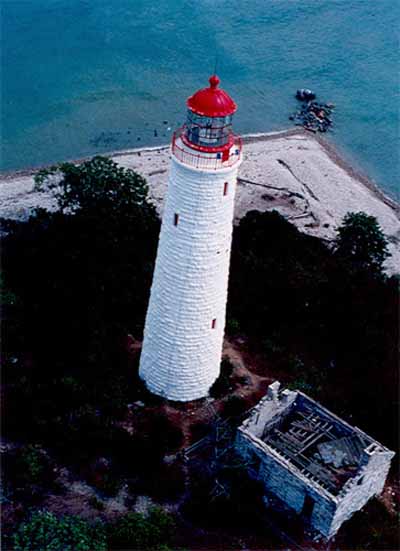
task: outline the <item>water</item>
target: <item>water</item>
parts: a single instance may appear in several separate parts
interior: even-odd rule
[[[2,167],[7,170],[39,165],[119,149],[164,143],[170,139],[170,129],[184,121],[186,96],[206,84],[218,54],[218,71],[223,85],[240,105],[234,127],[241,133],[277,130],[291,126],[287,117],[297,106],[292,94],[300,87],[309,87],[317,91],[319,99],[336,103],[335,130],[330,137],[356,165],[360,166],[390,194],[396,195],[399,170],[398,139],[398,25],[400,18],[400,3],[396,0],[232,0],[69,0],[2,0]]]

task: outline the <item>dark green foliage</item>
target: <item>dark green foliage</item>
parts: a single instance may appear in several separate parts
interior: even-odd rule
[[[286,361],[284,361],[281,367],[289,376],[293,378],[287,386],[288,388],[301,391],[311,396],[319,397],[322,393],[327,380],[327,370],[320,366],[316,367],[310,363],[307,367],[302,360],[295,356],[289,356]]]
[[[248,409],[248,405],[245,399],[235,395],[229,397],[225,403],[223,412],[223,416],[228,418],[232,417],[236,417],[242,414]]]
[[[226,333],[229,335],[234,335],[240,332],[240,325],[237,319],[233,318],[228,318],[226,322]]]
[[[123,417],[127,404],[137,399],[140,389],[137,383],[136,366],[130,362],[126,349],[127,334],[141,335],[155,257],[159,225],[154,207],[147,202],[147,186],[142,177],[129,170],[120,168],[111,160],[98,157],[79,166],[66,163],[55,171],[60,182],[56,190],[61,211],[54,213],[39,210],[26,222],[5,222],[7,235],[3,240],[3,274],[6,294],[16,298],[7,303],[3,313],[5,405],[7,409],[4,430],[11,437],[24,438],[33,434],[62,453],[82,448],[83,456],[93,438],[88,438],[85,445],[85,433],[97,433],[109,424],[108,420]],[[48,185],[48,174],[39,178],[41,187]]]
[[[140,483],[136,485],[137,491],[141,491],[159,502],[170,502],[178,499],[185,492],[185,478],[184,471],[181,464],[176,462],[171,464],[161,464],[157,466],[155,470],[148,474],[147,479],[142,479],[141,484]]]
[[[49,467],[49,462],[41,450],[39,446],[32,445],[28,445],[19,450],[15,459],[15,464],[17,475],[20,479],[29,483],[37,483],[41,481]]]
[[[103,526],[99,524],[92,526],[85,521],[77,517],[71,516],[66,516],[58,518],[52,513],[45,511],[38,511],[33,513],[30,519],[20,525],[13,538],[13,551],[107,551],[106,535]]]
[[[234,527],[247,529],[256,527],[259,522],[259,513],[263,511],[263,505],[262,501],[263,489],[259,483],[249,479],[246,470],[240,467],[236,468],[219,470],[212,478],[194,476],[190,494],[184,505],[184,512],[194,523],[204,527],[220,528],[225,527]],[[216,493],[216,480],[218,480],[218,490],[222,486],[226,492]]]
[[[144,468],[151,470],[154,466],[159,465],[164,455],[170,453],[175,452],[181,446],[183,439],[183,434],[181,429],[170,421],[166,415],[144,411],[142,415],[138,415],[136,420],[135,429],[136,434],[135,439],[137,446],[141,451],[138,455],[138,460],[142,463]]]
[[[338,235],[335,244],[335,251],[338,258],[347,263],[350,268],[356,271],[366,272],[370,274],[382,275],[383,263],[389,255],[388,248],[388,243],[375,217],[366,214],[362,212],[352,213],[347,214],[344,218],[342,226],[338,230]]]
[[[94,496],[89,499],[89,504],[94,508],[99,511],[102,511],[106,508],[105,507],[104,503],[95,496]]]
[[[255,348],[265,356],[265,371],[258,365],[259,374],[270,375],[276,373],[282,383],[290,383],[308,392],[338,413],[390,446],[397,447],[398,365],[397,355],[399,298],[396,278],[377,277],[378,269],[384,257],[384,245],[376,224],[370,217],[356,215],[356,220],[373,229],[370,250],[368,233],[362,232],[362,258],[371,260],[356,263],[362,270],[354,268],[354,262],[343,253],[347,227],[353,228],[354,215],[349,216],[337,244],[343,241],[343,246],[333,252],[319,240],[301,233],[276,212],[269,213],[249,212],[234,231],[228,307],[230,317],[237,319],[243,331],[251,337]],[[295,366],[290,362],[297,357]]]
[[[119,166],[111,159],[97,156],[79,165],[67,163],[41,171],[35,176],[36,191],[54,189],[60,210],[72,212],[80,211],[102,213],[107,217],[129,211],[132,217],[143,209],[152,210],[147,201],[148,188],[145,179],[133,171]]]
[[[55,480],[54,462],[48,456],[38,445],[29,444],[20,448],[12,449],[3,454],[1,463],[5,493],[12,499],[22,500],[26,504],[36,504],[40,503],[48,492],[56,492],[60,489]]]
[[[116,521],[109,529],[109,543],[111,549],[124,549],[146,551],[154,551],[162,549],[166,551],[169,549],[167,546],[171,539],[173,534],[175,524],[173,518],[162,510],[158,508],[153,508],[148,517],[138,513],[129,513]]]
[[[228,359],[223,359],[221,363],[220,374],[212,386],[210,390],[210,396],[214,398],[219,398],[225,395],[230,391],[234,389],[234,385],[231,379],[234,367]]]
[[[91,481],[93,486],[106,497],[112,497],[116,496],[121,488],[122,483],[118,476],[118,474],[110,471],[111,472],[106,472],[96,478],[95,480]]]
[[[322,298],[319,293],[326,280],[325,265],[330,256],[328,249],[318,239],[299,233],[295,226],[291,225],[278,212],[262,213],[251,211],[242,219],[239,227],[235,228],[233,245],[228,307],[230,317],[237,319],[243,331],[264,338],[277,333],[282,340],[292,334],[299,318],[303,318],[301,330],[316,331],[314,326],[308,327],[307,321],[320,312]]]

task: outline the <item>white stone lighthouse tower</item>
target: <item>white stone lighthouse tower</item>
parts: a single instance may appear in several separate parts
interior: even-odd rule
[[[214,75],[209,80],[210,86],[197,92],[187,100],[188,111],[186,124],[174,134],[172,145],[172,158],[166,202],[164,209],[157,256],[145,326],[139,373],[150,391],[165,398],[176,401],[188,401],[205,397],[219,374],[224,332],[234,205],[237,171],[241,161],[241,140],[232,133],[232,118],[237,106],[226,92],[219,88],[219,78]]]

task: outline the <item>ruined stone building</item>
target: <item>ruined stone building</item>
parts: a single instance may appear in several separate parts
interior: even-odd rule
[[[245,459],[249,474],[263,483],[265,492],[264,497],[267,506],[279,504],[303,516],[304,521],[327,538],[332,537],[344,522],[365,505],[369,499],[382,491],[394,453],[357,428],[350,425],[304,394],[300,391],[280,390],[280,382],[275,382],[268,388],[268,393],[257,405],[238,429],[235,446],[239,454]]]

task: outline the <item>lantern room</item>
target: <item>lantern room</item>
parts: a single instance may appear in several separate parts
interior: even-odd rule
[[[214,74],[209,80],[210,86],[200,90],[188,98],[187,103],[188,111],[186,123],[173,134],[172,143],[172,153],[175,159],[188,166],[203,170],[216,170],[228,168],[241,161],[241,155],[242,145],[240,137],[235,135],[232,130],[232,119],[237,107],[235,103],[227,93],[219,87],[219,78]]]
[[[237,107],[235,103],[226,92],[219,87],[219,79],[216,75],[212,75],[209,80],[210,86],[198,91],[187,100],[188,111],[187,120],[182,138],[185,144],[192,148],[202,151],[216,152],[227,150],[232,146],[234,139],[232,128],[232,117]]]

